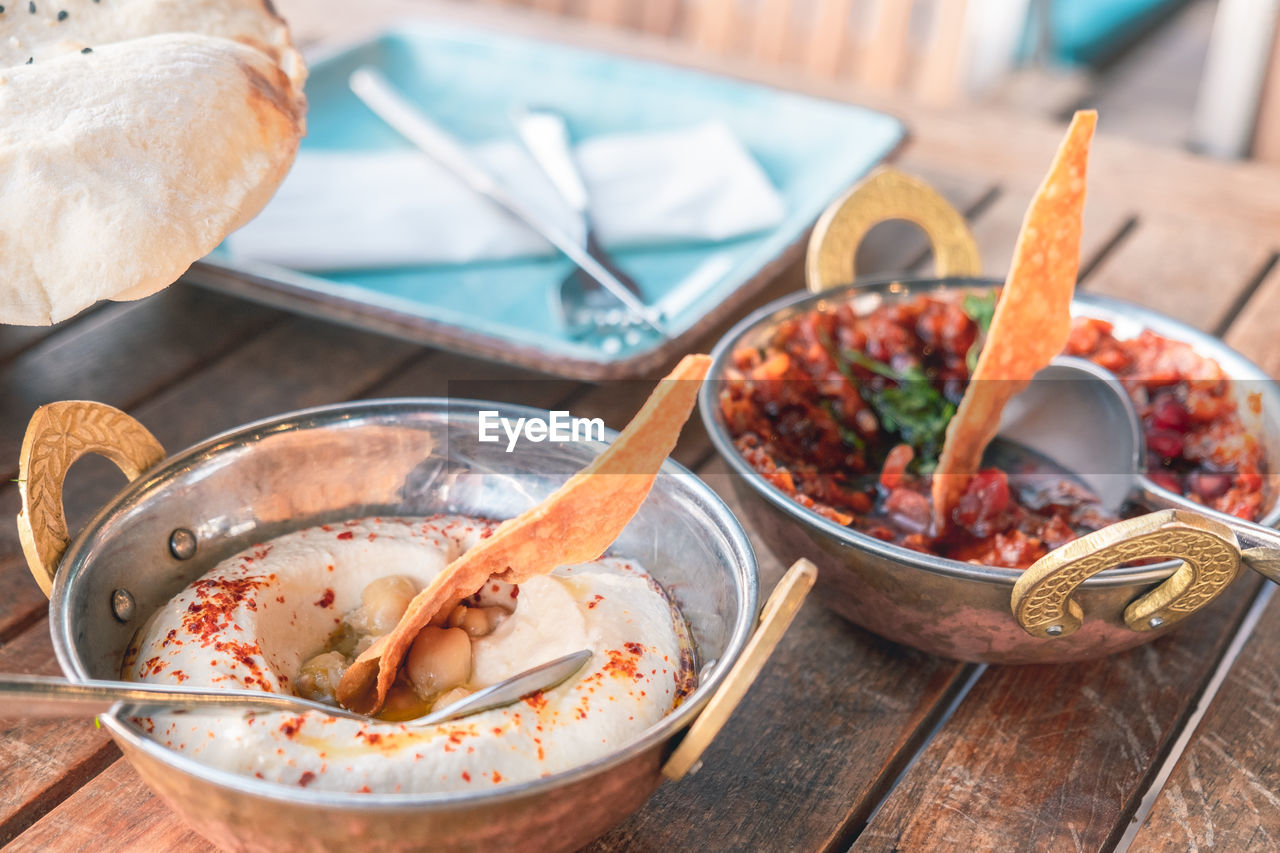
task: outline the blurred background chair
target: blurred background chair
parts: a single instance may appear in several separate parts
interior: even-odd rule
[[[1219,0],[1195,112],[1192,147],[1218,157],[1252,157],[1280,163],[1280,0]]]
[[[1280,0],[398,0],[406,15],[429,14],[443,6],[507,7],[685,42],[708,53],[769,65],[848,84],[851,98],[866,91],[945,107],[974,103],[1060,119],[1082,104],[1099,108],[1107,133],[1227,157],[1253,157],[1280,162],[1280,13]],[[276,0],[305,44],[311,23],[338,15],[359,15],[348,0]]]
[[[662,37],[683,40],[715,55],[743,57],[772,66],[788,66],[822,78],[848,80],[852,86],[871,92],[900,95],[939,105],[959,103],[1010,68],[1016,58],[1028,0],[642,0],[506,0],[508,5],[519,5],[545,12],[578,17],[597,24],[638,30]]]

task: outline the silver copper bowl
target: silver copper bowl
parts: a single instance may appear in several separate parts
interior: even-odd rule
[[[776,556],[809,558],[819,569],[820,601],[844,617],[888,639],[957,660],[992,663],[1034,663],[1074,661],[1106,655],[1150,641],[1175,626],[1175,619],[1152,619],[1139,624],[1125,614],[1137,601],[1145,605],[1175,586],[1165,584],[1183,565],[1175,561],[1108,569],[1065,591],[1059,603],[1078,606],[1084,622],[1065,636],[1035,636],[1015,616],[1010,603],[1023,571],[972,564],[912,551],[840,525],[795,502],[752,468],[737,450],[721,416],[719,396],[734,349],[766,341],[778,324],[791,316],[851,303],[857,313],[865,314],[886,303],[955,288],[989,288],[1002,285],[1000,280],[972,277],[978,266],[977,250],[961,216],[929,188],[892,170],[883,170],[836,202],[820,219],[810,243],[807,268],[809,291],[777,299],[741,321],[720,340],[713,352],[714,362],[699,399],[700,412],[713,444],[731,471],[733,486],[749,525]],[[1280,471],[1280,391],[1265,372],[1218,339],[1151,310],[1086,292],[1074,298],[1072,314],[1112,322],[1119,338],[1131,337],[1144,329],[1190,344],[1197,352],[1215,360],[1236,385],[1238,404],[1241,388],[1260,393],[1261,409],[1250,430],[1265,439],[1269,472]],[[857,281],[853,275],[853,258],[859,241],[874,224],[887,219],[905,219],[919,224],[930,238],[938,259],[939,277],[910,280]],[[1260,523],[1272,527],[1280,520],[1274,479]],[[1143,518],[1111,526],[1130,525],[1139,530]]]
[[[599,452],[599,444],[523,444],[508,454],[504,445],[478,442],[477,412],[484,408],[512,418],[548,414],[516,406],[455,400],[407,399],[354,403],[287,414],[225,433],[167,459],[150,434],[127,415],[99,404],[57,403],[36,413],[24,449],[24,546],[38,580],[52,580],[50,615],[52,638],[59,662],[69,679],[116,678],[128,640],[152,612],[212,565],[256,542],[311,525],[369,515],[427,515],[444,512],[508,518],[542,499]],[[674,597],[691,628],[702,673],[696,691],[661,722],[615,752],[565,773],[480,793],[345,794],[293,788],[209,768],[144,736],[122,708],[103,722],[144,779],[200,833],[223,848],[242,850],[440,849],[571,850],[588,842],[640,807],[671,770],[671,751],[720,689],[741,679],[740,667],[756,650],[757,568],[743,530],[719,498],[687,470],[668,460],[645,504],[610,552],[639,560]],[[58,559],[57,520],[41,509],[77,454],[85,451],[106,454],[134,479],[92,519]],[[683,769],[691,765],[717,726],[685,738]],[[56,448],[77,450],[70,458],[57,458]]]

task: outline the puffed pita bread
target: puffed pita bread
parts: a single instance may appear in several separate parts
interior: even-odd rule
[[[0,24],[0,174],[0,323],[57,323],[102,298],[138,299],[166,286],[261,209],[287,172],[304,129],[305,102],[301,90],[306,73],[282,22],[259,0],[194,1],[158,0],[65,0],[45,11],[37,0],[35,15],[23,4],[6,3]]]

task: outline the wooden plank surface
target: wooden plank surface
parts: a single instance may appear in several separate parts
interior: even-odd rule
[[[1118,250],[1099,265],[1089,278],[1089,290],[1144,304],[1201,329],[1213,331],[1221,327],[1240,298],[1270,260],[1280,239],[1280,233],[1267,234],[1251,229],[1209,227],[1205,220],[1144,213]]]
[[[41,341],[0,369],[0,471],[16,473],[18,453],[27,420],[38,405],[58,399],[92,399],[126,408],[253,337],[284,317],[278,312],[192,287],[173,287],[148,300],[107,306]],[[137,358],[143,344],[164,357],[151,359]],[[222,322],[210,323],[206,317],[216,314]]]
[[[168,806],[154,795],[125,759],[119,758],[89,784],[76,791],[5,848],[8,853],[60,850],[95,850],[110,849],[130,853],[158,853],[162,851],[182,851],[186,853],[210,853],[217,849],[187,827]],[[110,830],[109,838],[103,834],[108,826]]]
[[[1273,598],[1202,720],[1131,846],[1131,851],[1185,850],[1258,851],[1280,849],[1280,719],[1275,712],[1280,705],[1280,598]]]
[[[4,782],[0,795],[0,844],[9,841],[46,811],[120,756],[119,752],[106,733],[96,728],[90,719],[44,721],[0,720],[0,767],[4,768]],[[47,622],[41,620],[17,639],[0,645],[0,672],[21,674],[56,675],[60,672],[49,639]]]
[[[1242,308],[1241,315],[1225,335],[1226,342],[1253,360],[1273,378],[1280,378],[1280,346],[1277,341],[1277,319],[1280,315],[1280,263],[1273,266],[1251,297]]]
[[[159,391],[154,398],[138,402],[151,378],[147,370],[121,371],[113,386],[102,389],[131,400],[109,399],[104,402],[139,403],[130,409],[172,453],[223,430],[251,421],[297,408],[341,401],[355,396],[420,349],[415,346],[313,320],[290,317],[245,343],[241,348],[190,373],[182,383]],[[27,625],[45,608],[45,599],[27,573],[15,525],[0,525],[0,640]],[[101,460],[87,459],[73,467],[64,500],[73,531],[124,484],[117,470]],[[98,356],[115,358],[125,333],[135,330],[131,314],[121,315],[118,324],[97,325],[75,337],[78,358],[90,363]],[[200,324],[233,328],[243,304],[217,297],[210,303],[198,289],[176,288],[169,292],[199,294]],[[59,374],[47,371],[42,400],[101,398],[74,373]],[[168,360],[173,341],[164,335],[130,340],[131,352],[139,365]],[[14,447],[7,458],[16,469],[17,450],[25,425],[6,425],[0,432],[0,446]],[[16,485],[6,482],[0,486],[0,510],[10,519],[17,515],[19,502]],[[0,397],[9,386],[0,381]],[[139,384],[127,384],[132,376]]]
[[[1137,649],[1093,662],[1051,666],[995,667],[988,669],[888,798],[856,843],[853,850],[997,850],[1024,838],[1037,849],[1099,850],[1115,842],[1144,793],[1152,768],[1179,733],[1187,714],[1258,587],[1256,578],[1245,578],[1174,634]]]

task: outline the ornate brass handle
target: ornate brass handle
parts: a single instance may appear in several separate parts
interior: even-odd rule
[[[1179,559],[1182,563],[1175,573],[1158,587],[1130,604],[1123,613],[1126,624],[1134,631],[1147,631],[1177,622],[1211,601],[1230,584],[1240,569],[1242,558],[1237,538],[1229,526],[1191,511],[1164,510],[1116,523],[1060,547],[1034,563],[1015,584],[1011,604],[1016,619],[1027,632],[1036,637],[1060,637],[1071,633],[1081,626],[1082,612],[1070,595],[1081,582],[1103,570],[1139,560],[1152,558]]]
[[[165,458],[164,449],[149,431],[126,413],[108,405],[87,401],[65,401],[42,406],[32,415],[21,447],[19,482],[21,509],[17,519],[21,544],[31,572],[46,595],[50,595],[57,568],[70,540],[63,505],[63,485],[68,469],[83,456],[92,452],[104,456],[116,464],[131,481]]]
[[[962,214],[926,183],[892,168],[884,167],[875,172],[827,208],[816,224],[808,245],[806,264],[806,282],[809,290],[816,293],[855,281],[855,252],[872,227],[884,221],[899,219],[915,223],[924,230],[934,249],[936,274],[940,277],[978,275],[981,269],[977,245]]]
[[[674,781],[699,767],[703,752],[719,732],[741,700],[791,623],[816,579],[817,569],[809,560],[801,559],[792,566],[773,590],[762,611],[759,626],[724,681],[694,722],[679,745],[671,754],[662,769],[663,774]]]

